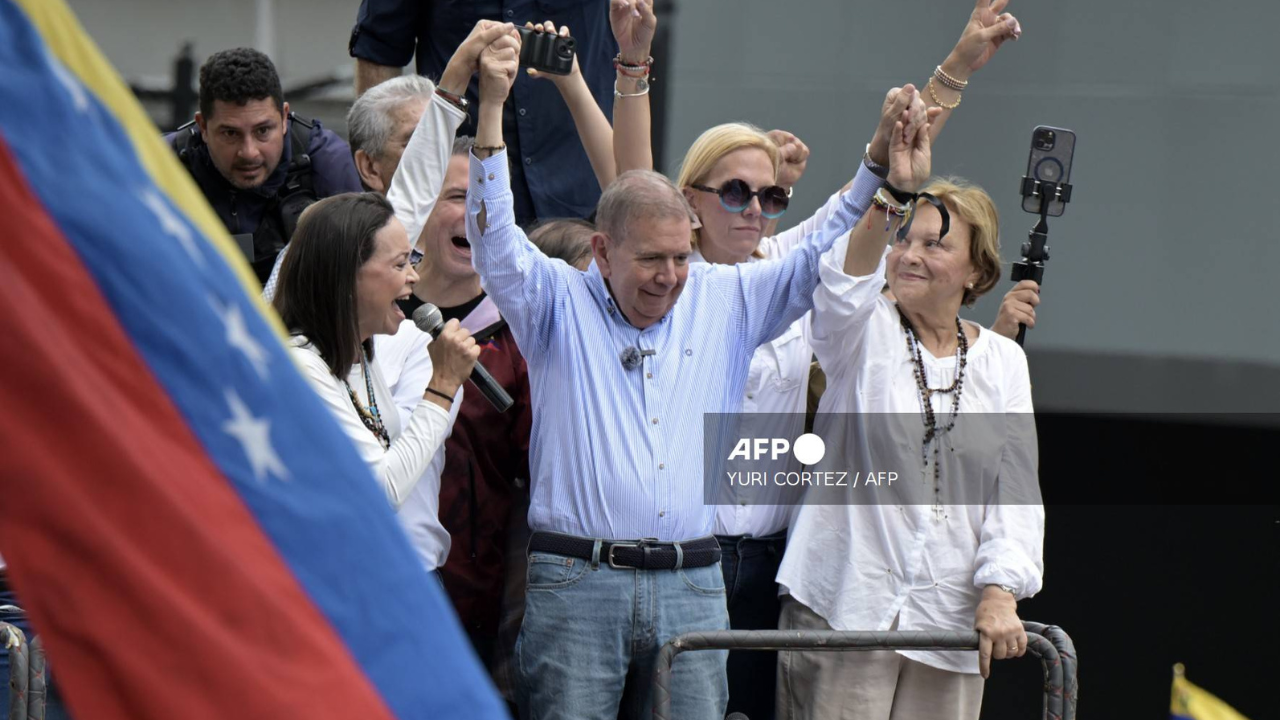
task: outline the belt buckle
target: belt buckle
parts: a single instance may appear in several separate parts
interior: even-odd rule
[[[637,569],[633,567],[617,564],[614,557],[614,551],[620,548],[632,548],[639,549],[643,543],[614,543],[610,545],[607,555],[607,563],[610,568],[617,569]]]

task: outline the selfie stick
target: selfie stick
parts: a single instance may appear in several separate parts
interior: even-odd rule
[[[1049,258],[1047,241],[1048,237],[1047,219],[1050,202],[1056,200],[1065,203],[1070,202],[1072,186],[1066,183],[1045,182],[1025,175],[1022,179],[1021,194],[1024,198],[1040,198],[1039,220],[1029,233],[1029,240],[1021,245],[1022,260],[1013,263],[1011,278],[1015,283],[1027,279],[1034,280],[1038,285],[1042,283],[1044,264]],[[1021,346],[1024,342],[1026,331],[1025,324],[1020,323],[1016,341]]]

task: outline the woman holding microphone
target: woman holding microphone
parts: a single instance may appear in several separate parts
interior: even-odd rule
[[[374,357],[373,334],[395,334],[405,318],[396,301],[409,297],[418,277],[409,261],[410,243],[406,232],[386,198],[374,193],[352,193],[324,199],[309,208],[301,218],[282,268],[273,304],[292,336],[290,347],[295,361],[373,471],[394,508],[401,506],[446,438],[450,420],[449,410],[460,386],[468,377],[481,350],[469,334],[453,319],[427,347],[435,370],[407,424],[402,426],[391,394]]]

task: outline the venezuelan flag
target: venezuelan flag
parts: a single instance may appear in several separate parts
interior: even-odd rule
[[[1213,695],[1185,679],[1185,670],[1180,663],[1174,666],[1174,676],[1171,703],[1171,720],[1248,720],[1247,718]]]
[[[76,719],[500,718],[506,713],[470,649],[439,587],[421,568],[366,467],[295,369],[283,348],[279,323],[258,298],[256,284],[226,232],[128,91],[60,0],[0,0],[0,471],[0,554],[42,637]]]

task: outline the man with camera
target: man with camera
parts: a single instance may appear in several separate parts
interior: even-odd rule
[[[576,52],[583,76],[607,118],[612,115],[614,74],[611,68],[617,48],[608,26],[607,3],[602,0],[569,0],[548,5],[527,0],[484,1],[438,0],[362,0],[348,50],[357,60],[356,95],[400,73],[400,69],[415,55],[417,74],[440,78],[452,54],[480,19],[522,25],[527,21],[551,21],[556,27],[569,26],[575,35],[568,44],[555,37],[545,37],[540,42],[561,61],[571,63]],[[518,79],[503,112],[503,129],[512,162],[511,174],[517,222],[524,226],[539,218],[588,217],[600,195],[591,166],[568,109],[554,86],[526,76]],[[464,95],[471,106],[480,101],[474,81]]]
[[[213,53],[200,69],[199,109],[193,122],[166,137],[254,269],[260,282],[266,283],[280,250],[287,244],[303,210],[320,198],[362,189],[347,143],[317,122],[290,113],[275,67],[266,55],[245,47]]]

